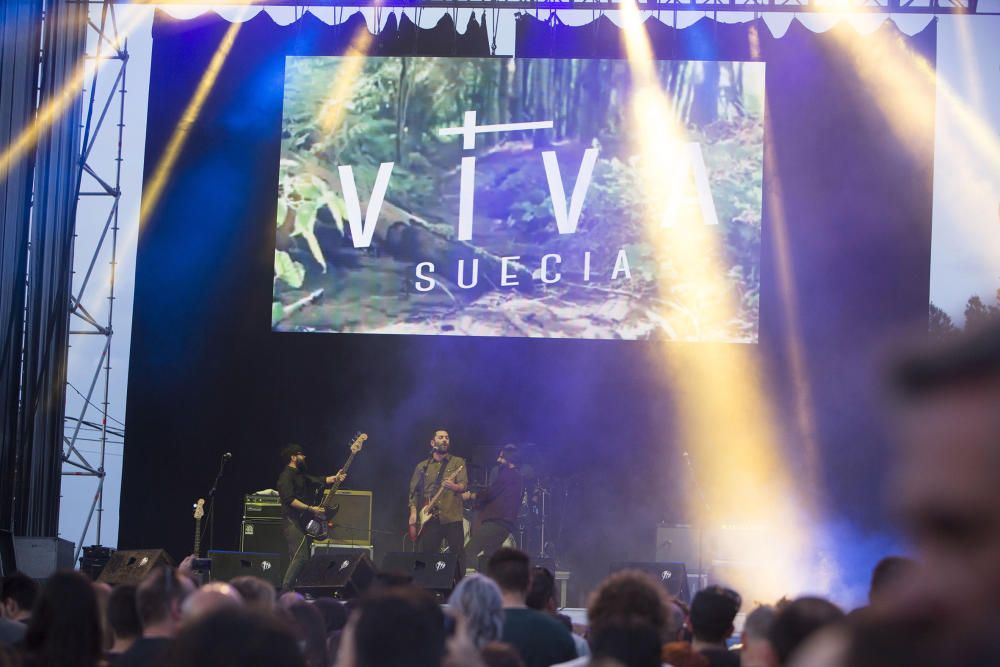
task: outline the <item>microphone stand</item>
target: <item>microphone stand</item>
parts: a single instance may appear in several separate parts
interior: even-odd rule
[[[699,590],[704,587],[707,582],[707,576],[704,570],[703,561],[704,539],[704,517],[698,517],[696,524],[696,528],[698,544],[698,578]],[[711,507],[706,497],[690,458],[688,452],[684,450],[683,455],[697,494],[704,508],[704,515],[710,514]]]
[[[216,493],[219,482],[223,475],[226,462],[231,458],[224,454],[221,459],[218,471],[208,495],[208,546],[206,553],[214,549],[214,506]]]

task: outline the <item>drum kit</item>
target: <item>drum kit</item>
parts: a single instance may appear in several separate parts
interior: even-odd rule
[[[533,443],[517,443],[522,455],[521,469],[524,479],[524,488],[515,530],[504,545],[518,548],[534,558],[555,558],[561,523],[560,510],[568,491],[568,485],[552,471],[550,462],[543,459],[541,449]],[[468,460],[470,487],[473,491],[485,489],[489,484],[496,469],[496,458],[501,446],[479,446],[473,448]],[[475,511],[467,505],[464,524],[467,544],[475,527]]]

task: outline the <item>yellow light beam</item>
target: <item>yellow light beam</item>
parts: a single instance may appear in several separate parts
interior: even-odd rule
[[[794,275],[790,252],[781,185],[777,167],[777,157],[772,145],[765,143],[765,174],[764,181],[768,183],[767,200],[771,233],[774,240],[777,269],[777,281],[784,317],[785,346],[790,364],[795,401],[795,412],[799,435],[803,446],[807,488],[819,488],[820,481],[819,468],[820,464],[815,422],[812,404],[812,390],[806,367]],[[772,137],[769,118],[765,115],[765,137]]]
[[[140,210],[139,225],[145,224],[149,215],[155,208],[170,176],[177,159],[187,140],[191,129],[198,117],[208,95],[212,89],[242,26],[241,22],[233,22],[229,26],[202,77],[195,92],[184,111],[154,171],[153,175],[145,189]]]
[[[903,145],[914,151],[922,149],[924,136],[933,136],[934,114],[921,112],[942,103],[958,116],[963,133],[970,138],[970,145],[978,156],[987,161],[992,169],[1000,169],[1000,139],[994,129],[977,113],[966,104],[945,81],[940,80],[933,65],[924,57],[909,46],[905,36],[885,24],[860,43],[850,31],[836,28],[830,32],[840,43],[841,47],[854,64],[853,70],[867,87],[874,102],[883,113],[889,126]]]
[[[967,252],[978,261],[988,263],[999,256],[994,245],[981,243],[982,232],[995,217],[996,208],[988,205],[989,200],[995,199],[996,175],[1000,173],[1000,136],[973,104],[978,93],[974,85],[968,93],[973,99],[971,104],[961,97],[952,86],[938,76],[933,64],[910,46],[907,39],[889,26],[884,26],[860,43],[850,35],[850,31],[831,30],[841,48],[854,65],[851,69],[865,88],[874,105],[883,115],[885,124],[900,146],[920,160],[927,160],[927,142],[933,142],[935,180],[946,181],[950,189],[944,198],[935,194],[934,209],[935,237],[939,232],[937,222],[944,224],[949,235],[959,235],[966,240]],[[938,219],[939,209],[944,211],[944,218]],[[964,44],[967,37],[959,35]]]
[[[742,531],[739,546],[743,560],[767,565],[752,573],[752,580],[731,582],[756,595],[780,595],[818,584],[810,561],[812,503],[804,497],[786,466],[775,428],[773,410],[754,346],[700,342],[696,348],[666,344],[661,351],[674,385],[680,443],[702,470],[712,470],[711,478],[700,479],[701,492],[688,495],[689,514],[700,518],[702,526],[718,526],[723,523],[760,526],[762,532]],[[633,87],[629,106],[644,206],[646,236],[658,249],[657,256],[669,258],[673,275],[661,274],[660,299],[680,305],[662,317],[668,322],[685,312],[689,321],[688,338],[717,338],[740,310],[738,296],[727,280],[727,266],[718,228],[704,224],[699,207],[690,205],[693,183],[682,155],[687,133],[670,97],[662,90],[651,47],[637,7],[630,1],[621,4],[623,31]],[[674,224],[664,229],[665,218]]]
[[[367,52],[372,42],[372,36],[367,27],[367,23],[362,23],[358,28],[349,45],[345,54],[344,62],[339,69],[329,95],[321,107],[319,125],[322,130],[328,134],[337,129],[345,116],[348,102],[366,61]]]
[[[35,118],[0,154],[0,178],[4,177],[15,164],[29,155],[34,149],[40,137],[58,121],[73,103],[78,100],[85,80],[92,72],[88,72],[88,58],[82,57],[61,88],[37,112]],[[115,41],[112,46],[116,49],[139,24],[144,17],[144,12],[134,11],[128,22],[119,30]],[[100,67],[113,59],[109,57],[95,61],[94,67]]]

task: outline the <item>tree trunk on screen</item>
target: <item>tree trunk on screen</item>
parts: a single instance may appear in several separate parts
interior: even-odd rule
[[[498,117],[498,123],[506,123],[510,121],[510,102],[508,94],[509,81],[508,80],[508,65],[513,61],[506,59],[497,59],[498,75],[497,97]]]
[[[551,65],[553,61],[538,61],[533,69],[533,74],[531,82],[532,89],[531,120],[543,121],[552,119],[550,104]],[[541,129],[533,132],[533,145],[535,149],[548,148],[551,144],[551,130]]]
[[[567,135],[579,138],[581,135],[580,114],[583,82],[580,75],[582,66],[580,60],[573,60],[572,64],[570,80],[570,84],[571,96],[568,102],[567,117],[568,121]]]
[[[596,60],[586,60],[581,73],[581,82],[580,86],[582,99],[576,108],[579,119],[580,135],[583,144],[589,145],[597,136],[601,120],[599,114],[598,99],[601,94],[601,62]]]
[[[701,128],[710,124],[718,119],[718,108],[720,73],[720,64],[715,61],[706,61],[702,63],[703,75],[702,80],[694,85],[694,93],[691,110],[690,121]]]
[[[408,68],[408,58],[403,57],[401,63],[397,93],[396,126],[395,149],[397,163],[403,165],[403,134],[405,130],[405,119],[409,93]]]

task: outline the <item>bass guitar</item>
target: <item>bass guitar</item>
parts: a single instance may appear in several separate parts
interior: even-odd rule
[[[303,532],[308,536],[317,540],[326,539],[334,517],[339,510],[339,505],[335,504],[337,489],[338,491],[342,481],[338,481],[332,485],[327,494],[319,505],[324,511],[324,518],[312,516],[303,528]],[[355,457],[361,450],[368,436],[364,433],[360,433],[355,438],[350,447],[351,452],[344,465],[341,469],[344,473],[348,471]]]
[[[410,526],[410,536],[413,542],[418,540],[422,534],[426,523],[432,519],[437,513],[437,505],[444,491],[447,490],[443,482],[441,486],[437,491],[433,497],[422,507],[418,513],[416,526]],[[446,479],[445,482],[454,482],[465,465],[461,465],[452,472]]]

